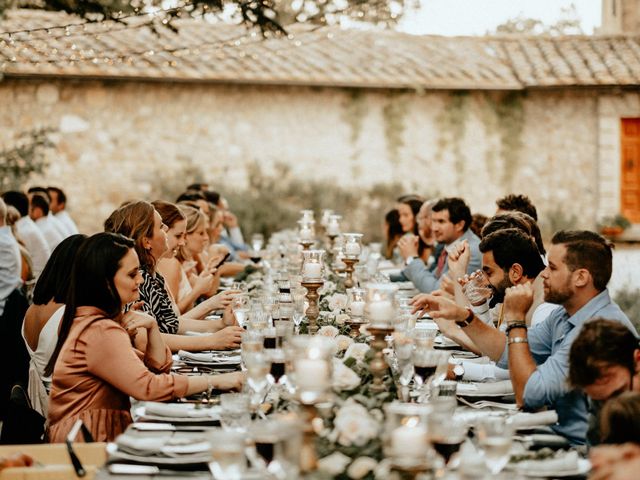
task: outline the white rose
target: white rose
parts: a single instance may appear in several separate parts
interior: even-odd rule
[[[358,480],[364,477],[368,473],[376,468],[377,464],[376,460],[370,457],[359,457],[351,464],[347,470],[347,473],[349,477],[355,480]]]
[[[328,325],[320,328],[317,333],[319,335],[334,338],[339,334],[339,330],[336,327]]]
[[[337,433],[337,439],[338,443],[344,446],[363,446],[378,435],[380,430],[380,424],[373,419],[363,405],[357,403],[352,400],[348,400],[339,410],[334,420],[334,428]]]
[[[343,364],[340,360],[334,359],[333,366],[333,388],[338,391],[348,390],[352,390],[360,385],[361,381],[360,377],[350,368]]]
[[[349,315],[345,314],[337,314],[335,318],[335,323],[338,325],[343,325],[347,322],[346,321],[350,319]]]
[[[338,351],[343,351],[347,350],[348,347],[353,344],[353,339],[345,335],[338,335],[335,339],[338,347]]]
[[[335,291],[336,287],[336,283],[329,281],[325,281],[324,285],[320,288],[318,292],[320,295],[324,295],[329,293]]]
[[[366,344],[362,343],[354,343],[348,347],[345,353],[344,358],[345,360],[350,357],[355,359],[360,362],[364,361],[365,356],[368,351],[370,347]]]
[[[391,472],[392,463],[390,459],[384,459],[374,468],[374,475],[376,479],[385,480],[389,479]]]
[[[341,311],[345,309],[347,305],[348,297],[343,294],[336,293],[328,298],[328,304],[330,309],[335,312],[337,311]]]
[[[349,457],[339,452],[335,452],[328,456],[318,460],[318,469],[329,474],[333,476],[337,476],[344,472],[345,469],[351,460]]]

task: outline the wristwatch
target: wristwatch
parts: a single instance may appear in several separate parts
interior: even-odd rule
[[[453,372],[455,376],[455,380],[458,381],[462,380],[463,377],[465,372],[464,368],[462,364],[456,364],[453,369]]]
[[[469,307],[465,309],[469,312],[468,313],[467,317],[463,320],[456,320],[455,322],[460,328],[464,328],[470,325],[475,317],[474,313]]]
[[[412,256],[410,256],[406,258],[405,262],[405,266],[408,266],[411,262],[417,258],[418,257]]]

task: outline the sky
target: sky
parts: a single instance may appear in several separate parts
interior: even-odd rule
[[[546,24],[552,24],[561,18],[561,9],[574,4],[582,25],[583,33],[592,34],[594,27],[600,26],[601,14],[601,0],[420,0],[421,8],[416,12],[408,12],[401,21],[398,30],[414,34],[463,35],[481,35],[510,19],[520,15],[541,20]]]

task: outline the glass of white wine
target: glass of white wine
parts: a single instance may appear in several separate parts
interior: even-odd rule
[[[476,433],[478,441],[478,446],[484,457],[485,463],[487,467],[494,475],[500,473],[509,461],[511,448],[512,444],[513,430],[504,417],[488,417],[479,421],[476,426]]]
[[[221,429],[215,429],[206,434],[210,443],[211,459],[209,466],[211,472],[216,480],[240,480],[244,476],[246,469],[245,444],[246,433],[230,431],[225,431]]]

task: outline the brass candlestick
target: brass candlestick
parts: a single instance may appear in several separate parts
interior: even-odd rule
[[[346,276],[344,284],[346,289],[354,287],[353,273],[354,271],[354,265],[359,262],[358,258],[350,258],[346,257],[341,260],[346,266],[345,268]]]
[[[361,327],[367,323],[367,322],[360,320],[349,319],[346,323],[350,328],[350,329],[349,333],[350,337],[354,338],[358,337],[361,333],[360,331]]]
[[[370,370],[373,377],[373,381],[370,390],[377,393],[384,391],[383,378],[389,367],[384,357],[383,349],[386,347],[386,342],[385,337],[393,333],[394,329],[390,327],[374,327],[370,326],[366,329],[375,338],[371,341],[370,345],[374,353],[374,355],[369,364]]]
[[[300,245],[302,245],[304,251],[305,250],[309,250],[311,246],[315,243],[313,240],[300,240]]]
[[[303,439],[300,451],[299,462],[300,471],[303,473],[308,473],[317,470],[317,456],[315,444],[316,434],[315,435],[314,422],[317,417],[317,410],[314,404],[301,404],[303,411]]]
[[[393,464],[391,467],[391,471],[397,472],[402,480],[414,480],[420,477],[431,469],[430,465],[426,463],[419,464],[410,466],[406,465],[397,465]]]
[[[336,234],[328,234],[327,236],[329,240],[329,251],[332,255],[333,253],[334,246],[335,244],[335,239],[339,236]]]
[[[305,313],[309,321],[309,325],[308,330],[310,334],[315,334],[318,330],[317,321],[319,314],[318,301],[319,297],[318,290],[323,286],[324,282],[323,280],[314,280],[306,281],[302,280],[301,285],[307,289],[306,297],[309,304]]]

